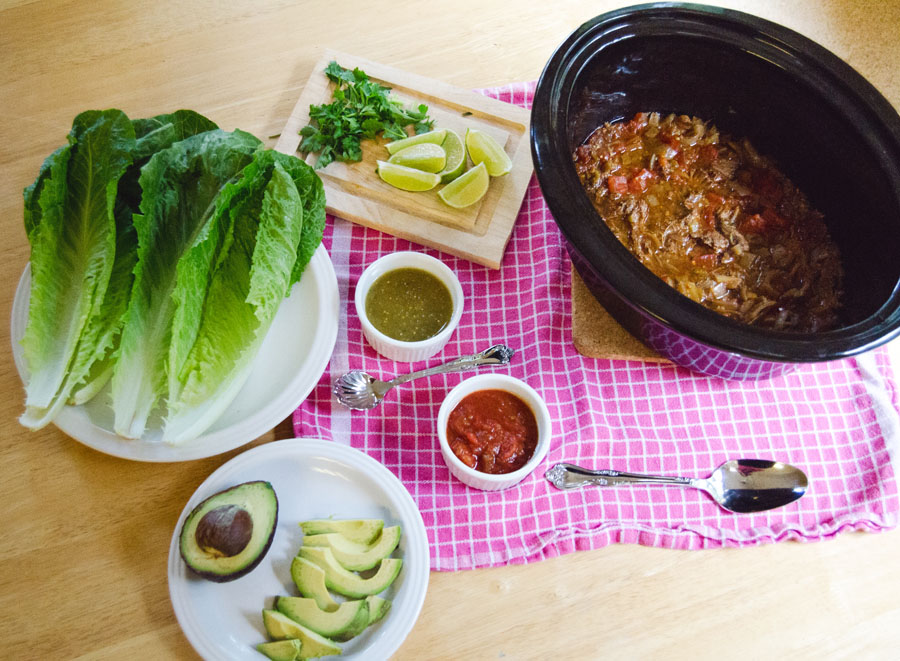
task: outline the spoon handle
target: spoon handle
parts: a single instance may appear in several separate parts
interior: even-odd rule
[[[398,376],[388,382],[392,387],[409,381],[418,378],[437,374],[459,372],[474,368],[483,365],[507,365],[515,351],[503,344],[497,344],[477,354],[461,357],[444,364]]]
[[[640,474],[610,470],[591,470],[566,463],[559,463],[548,470],[545,476],[553,485],[560,489],[572,489],[587,485],[606,486],[634,483],[653,484],[662,484],[682,486],[696,486],[691,478]]]

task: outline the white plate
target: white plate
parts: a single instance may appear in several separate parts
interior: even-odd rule
[[[197,489],[182,512],[171,541],[168,562],[170,596],[177,619],[192,646],[205,659],[263,660],[255,645],[268,639],[262,622],[262,608],[272,608],[274,596],[299,594],[290,577],[290,564],[303,542],[299,521],[321,518],[378,518],[403,528],[398,555],[404,562],[399,576],[382,595],[393,603],[385,618],[342,646],[344,660],[387,659],[399,648],[418,618],[426,593],[430,568],[428,540],[421,514],[404,486],[387,468],[358,450],[331,441],[296,439],[269,443],[247,451],[224,464]],[[251,480],[266,480],[272,484],[280,503],[274,542],[260,565],[246,575],[229,583],[215,583],[193,576],[181,558],[178,545],[182,522],[197,504],[218,491]]]
[[[216,455],[246,444],[269,430],[290,415],[316,385],[330,358],[336,340],[339,306],[339,296],[334,268],[324,247],[320,244],[301,279],[282,303],[257,357],[247,382],[222,417],[197,439],[179,446],[171,446],[161,442],[161,420],[152,416],[141,440],[124,439],[114,433],[108,386],[86,405],[64,407],[53,423],[63,432],[87,446],[110,455],[139,461],[158,462],[187,461]],[[19,281],[11,311],[11,334],[13,354],[18,372],[24,384],[27,372],[20,341],[26,330],[30,289],[30,264]]]

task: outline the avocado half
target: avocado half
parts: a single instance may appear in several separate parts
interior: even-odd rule
[[[253,481],[240,484],[212,495],[195,507],[185,520],[180,535],[180,553],[186,564],[193,572],[206,579],[216,582],[225,582],[237,579],[253,570],[262,560],[272,544],[278,516],[278,500],[272,485],[265,481]]]

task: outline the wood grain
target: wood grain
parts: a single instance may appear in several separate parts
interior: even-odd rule
[[[326,45],[466,89],[536,79],[554,48],[584,20],[625,3],[579,0],[549,4],[532,0],[515,3],[456,0],[451,3],[238,1],[222,3],[192,1],[148,3],[0,0],[0,109],[0,275],[0,304],[8,320],[0,326],[0,441],[0,613],[0,657],[12,659],[197,658],[174,619],[166,582],[166,556],[173,529],[185,501],[211,472],[241,451],[182,464],[141,464],[105,456],[76,443],[52,427],[30,434],[16,423],[24,398],[9,349],[9,316],[14,287],[30,254],[22,225],[22,189],[32,181],[44,157],[62,143],[76,113],[87,108],[119,107],[135,118],[186,107],[205,113],[226,129],[240,127],[274,144]],[[900,644],[900,602],[897,598],[900,532],[842,535],[831,541],[805,545],[786,543],[752,549],[687,552],[626,546],[576,553],[527,565],[453,573],[433,573],[422,615],[395,659],[706,658],[748,659],[895,658]],[[749,10],[807,34],[853,64],[897,105],[900,101],[899,4],[832,0],[720,0],[717,4]],[[243,449],[292,434],[289,421]]]

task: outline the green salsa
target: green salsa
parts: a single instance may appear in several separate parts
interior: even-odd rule
[[[446,285],[438,278],[425,270],[417,268],[399,268],[387,272],[377,278],[371,286],[365,300],[365,313],[372,325],[380,332],[396,340],[410,342],[425,340],[436,335],[449,324],[453,310],[452,296]]]

